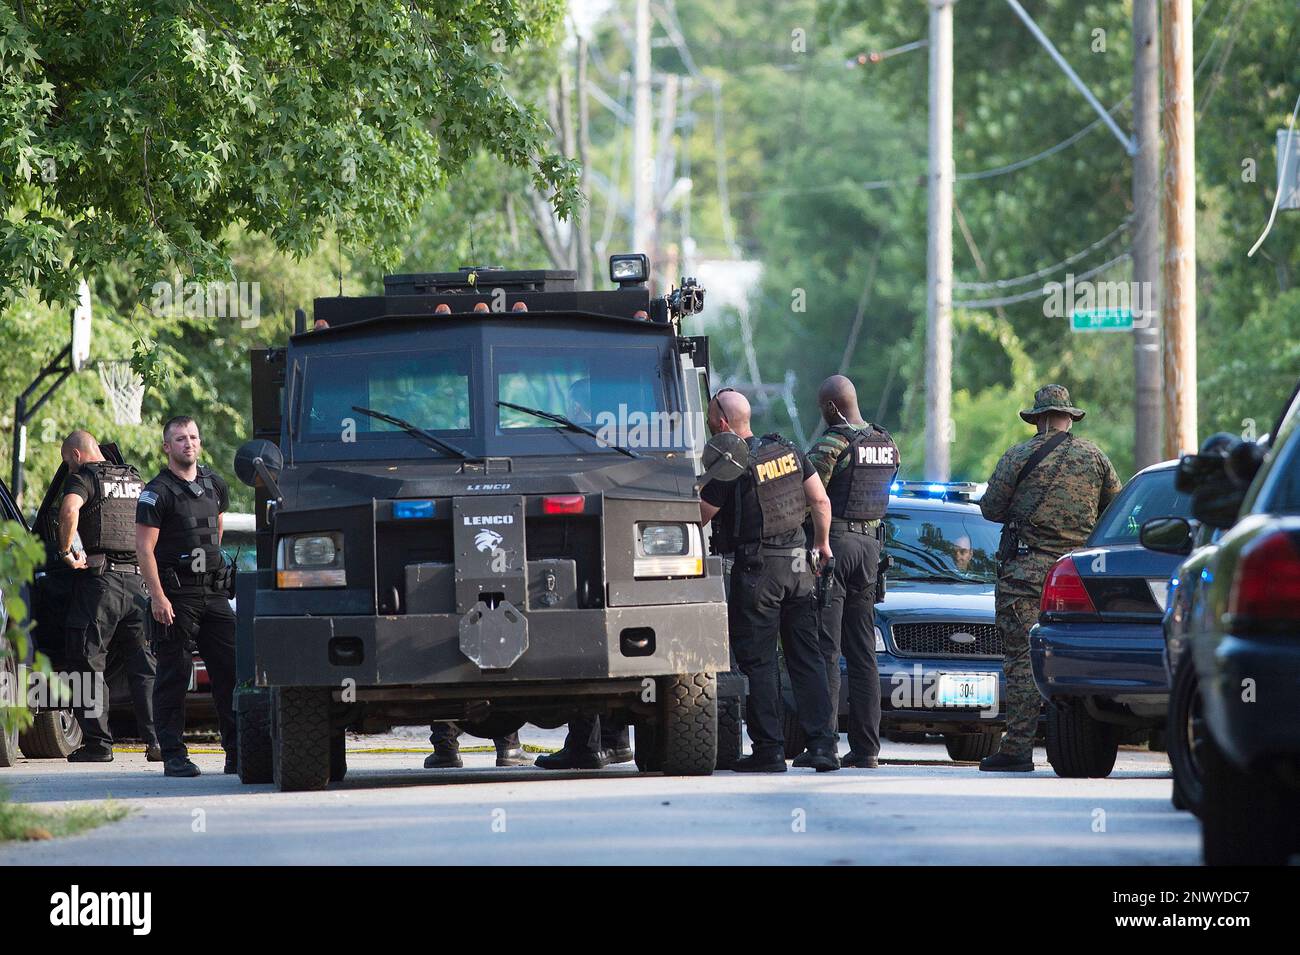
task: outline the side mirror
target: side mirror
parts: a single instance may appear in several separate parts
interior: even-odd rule
[[[701,459],[705,469],[697,483],[702,486],[712,480],[727,482],[737,480],[748,466],[749,460],[749,449],[744,439],[731,432],[722,432],[710,438],[703,449]]]
[[[1187,555],[1192,551],[1193,532],[1190,522],[1181,517],[1162,517],[1146,521],[1140,528],[1139,540],[1142,546],[1150,550],[1178,555]]]
[[[1265,456],[1265,451],[1259,444],[1249,441],[1242,441],[1231,449],[1224,463],[1224,470],[1231,481],[1242,489],[1249,487],[1262,464]]]
[[[234,470],[238,479],[247,486],[255,487],[260,476],[269,490],[283,468],[283,457],[281,451],[273,442],[262,439],[255,439],[247,442],[238,449],[234,459]],[[267,482],[263,472],[269,472],[271,480]]]

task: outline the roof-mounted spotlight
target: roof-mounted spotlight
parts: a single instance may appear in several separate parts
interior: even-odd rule
[[[644,285],[648,278],[649,271],[648,256],[643,253],[627,253],[611,255],[609,261],[609,272],[611,281],[623,288]]]

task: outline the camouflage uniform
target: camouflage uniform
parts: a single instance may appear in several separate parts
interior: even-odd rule
[[[1030,758],[1040,705],[1040,696],[1033,680],[1028,651],[1028,632],[1037,620],[1042,590],[1047,575],[1058,557],[1083,545],[1100,514],[1122,487],[1115,471],[1105,454],[1090,442],[1071,433],[1015,488],[1016,478],[1027,459],[1056,432],[1050,430],[1008,450],[999,461],[979,505],[985,518],[996,523],[1015,522],[1021,547],[1017,556],[1000,565],[996,594],[996,621],[1004,643],[1004,671],[1006,679],[1007,726],[1000,751],[1015,758]]]

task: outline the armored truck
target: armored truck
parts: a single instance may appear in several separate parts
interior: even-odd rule
[[[472,735],[496,738],[525,724],[556,728],[578,714],[626,720],[634,727],[636,765],[645,772],[704,775],[739,755],[743,679],[730,668],[722,561],[707,554],[697,494],[706,479],[733,480],[747,463],[744,443],[729,433],[703,440],[708,388],[708,338],[683,334],[682,321],[703,306],[704,290],[687,278],[667,296],[650,296],[645,255],[613,256],[609,291],[578,290],[574,271],[477,269],[385,277],[383,295],[316,299],[310,328],[302,312],[285,346],[252,352],[253,438],[235,455],[236,476],[256,490],[257,572],[239,580],[238,766],[244,783],[274,782],[280,790],[318,790],[346,773],[344,732],[379,733],[394,727],[452,720]]]

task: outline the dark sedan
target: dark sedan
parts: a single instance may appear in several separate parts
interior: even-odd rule
[[[1104,777],[1112,770],[1120,742],[1141,733],[1164,734],[1168,707],[1169,685],[1165,667],[1162,619],[1170,579],[1180,562],[1177,556],[1147,549],[1138,541],[1142,524],[1151,518],[1187,516],[1191,499],[1174,488],[1175,462],[1165,462],[1138,472],[1100,518],[1085,548],[1062,557],[1050,572],[1044,585],[1039,623],[1030,631],[1030,656],[1036,684],[1047,703],[1047,755],[1056,774],[1063,777]]]

